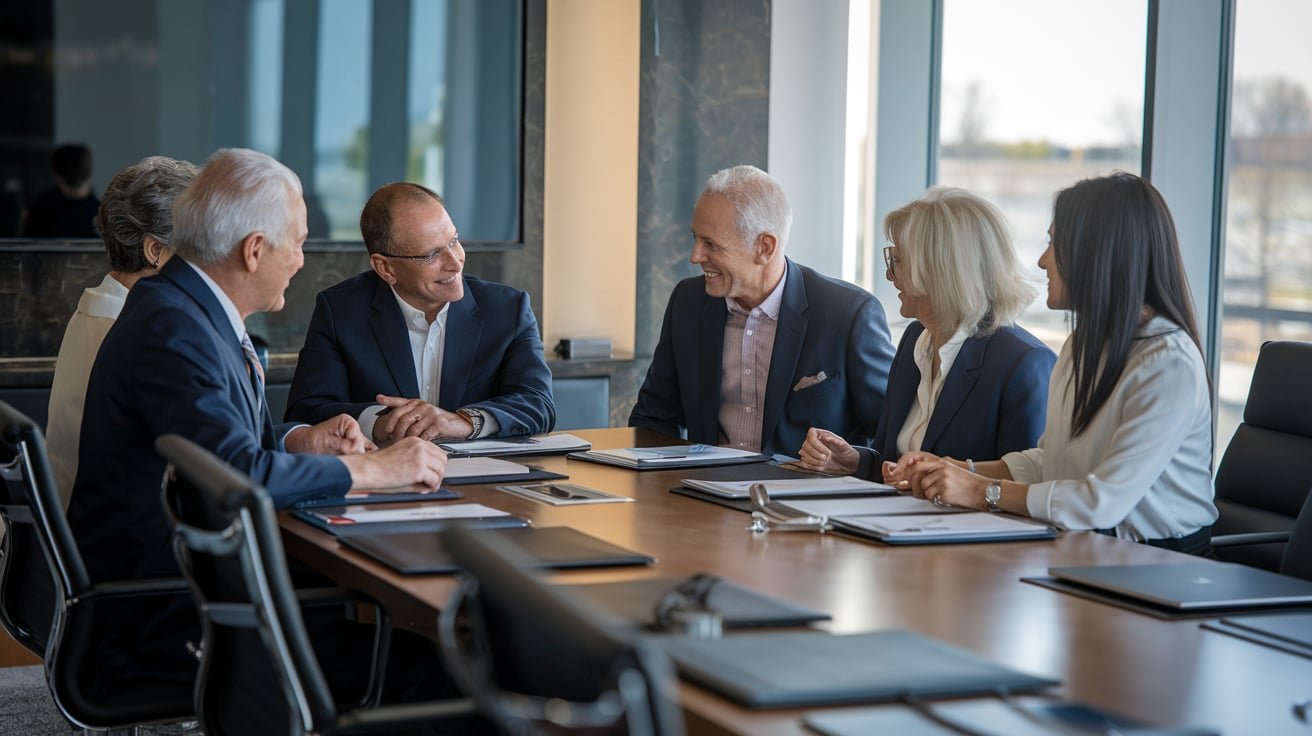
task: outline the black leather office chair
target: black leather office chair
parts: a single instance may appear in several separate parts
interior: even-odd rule
[[[293,587],[272,502],[260,486],[204,449],[180,436],[168,435],[156,440],[156,449],[171,465],[164,503],[173,523],[175,551],[201,612],[203,630],[201,666],[196,694],[196,709],[206,736],[262,734],[332,734],[387,730],[473,713],[473,703],[462,700],[339,710],[311,644],[301,612],[308,600]],[[385,663],[378,655],[372,662],[360,662],[360,666],[373,668],[368,706],[376,702]],[[376,653],[388,650],[385,637],[376,642]],[[386,621],[379,621],[379,632],[387,632]]]
[[[1229,535],[1262,532],[1290,532],[1312,484],[1312,391],[1305,390],[1308,378],[1312,373],[1312,344],[1282,341],[1264,343],[1256,364],[1242,422],[1229,443],[1217,469],[1215,488],[1219,518],[1213,528],[1213,545],[1217,558],[1278,571],[1284,551],[1284,543],[1234,544]]]
[[[608,621],[559,590],[540,582],[512,549],[477,531],[456,527],[442,533],[447,552],[462,566],[461,587],[439,617],[439,634],[448,669],[462,689],[474,698],[484,716],[510,734],[560,733],[579,729],[590,734],[629,734],[633,736],[665,736],[684,733],[672,668],[666,656],[639,639],[632,630]]]
[[[98,665],[94,646],[98,639],[97,616],[112,616],[115,605],[188,595],[184,580],[179,578],[92,584],[69,527],[49,466],[42,434],[29,418],[0,402],[0,457],[4,482],[0,489],[0,513],[4,522],[3,559],[0,563],[0,620],[12,637],[43,658],[53,700],[68,721],[88,729],[124,729],[146,724],[178,721],[192,717],[191,683],[110,676]]]

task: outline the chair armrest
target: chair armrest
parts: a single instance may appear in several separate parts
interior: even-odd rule
[[[1251,545],[1275,543],[1285,543],[1289,541],[1290,531],[1274,531],[1272,532],[1256,532],[1225,535],[1213,537],[1211,543],[1214,548],[1225,548]]]
[[[182,578],[149,578],[138,580],[111,581],[94,585],[78,598],[83,600],[181,594],[190,592],[187,582]]]
[[[463,699],[452,699],[408,704],[397,704],[368,709],[351,711],[340,715],[337,726],[343,730],[391,730],[398,726],[473,715],[478,712],[473,700]]]

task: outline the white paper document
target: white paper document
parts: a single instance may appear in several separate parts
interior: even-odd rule
[[[757,457],[759,453],[749,451],[702,444],[657,447],[595,450],[591,453],[616,460],[636,463],[662,465],[678,465],[691,460],[698,461]]]
[[[444,477],[448,479],[489,476],[510,476],[528,474],[531,469],[521,464],[489,457],[467,457],[463,458],[453,458],[448,461],[447,469]]]
[[[442,441],[438,445],[456,457],[549,454],[591,450],[591,443],[577,436],[566,433],[557,433],[530,437],[501,439],[484,439],[464,441]]]
[[[964,513],[968,510],[960,508],[938,506],[927,500],[906,495],[851,498],[792,500],[785,502],[786,506],[807,515],[830,518],[856,516],[881,516],[888,515]]]
[[[713,481],[686,479],[682,482],[684,486],[725,498],[736,499],[748,499],[750,486],[757,483],[763,484],[772,498],[794,498],[812,496],[872,494],[890,495],[897,492],[891,485],[846,476],[836,477],[816,476],[799,479],[783,479],[728,481]]]
[[[888,516],[857,516],[835,519],[841,528],[867,533],[879,539],[890,542],[968,541],[973,540],[1041,538],[1054,536],[1053,530],[1048,526],[1001,514],[984,512],[969,512],[953,514],[919,514]]]
[[[481,504],[471,503],[450,504],[444,503],[397,509],[390,507],[362,506],[348,506],[343,512],[333,514],[311,511],[310,513],[323,519],[332,525],[397,522],[442,519],[462,519],[499,517],[510,516],[507,512],[491,508]]]

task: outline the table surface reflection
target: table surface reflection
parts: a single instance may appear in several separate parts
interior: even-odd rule
[[[655,566],[555,573],[551,581],[577,583],[714,573],[753,588],[831,613],[833,620],[822,627],[838,634],[900,627],[956,644],[1018,669],[1062,679],[1064,685],[1054,693],[1153,724],[1210,726],[1228,734],[1312,733],[1292,716],[1291,703],[1312,696],[1312,661],[1201,629],[1197,620],[1165,621],[1022,583],[1019,577],[1045,575],[1049,566],[1186,561],[1186,556],[1091,533],[1066,533],[1050,542],[891,547],[836,536],[807,533],[749,533],[746,514],[667,492],[683,474],[679,471],[634,472],[557,456],[523,460],[568,475],[571,482],[634,498],[638,502],[561,507],[544,505],[486,486],[460,486],[465,498],[529,518],[538,526],[566,525],[657,558]],[[287,554],[388,604],[398,626],[432,634],[434,618],[455,587],[452,576],[403,576],[338,544],[333,537],[284,513],[281,518]],[[801,710],[749,711],[686,683],[680,688],[690,733],[799,734]],[[630,428],[575,431],[599,448],[669,444],[668,438]]]

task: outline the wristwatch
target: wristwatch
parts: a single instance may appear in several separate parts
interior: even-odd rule
[[[1000,482],[996,481],[992,481],[985,487],[984,498],[989,512],[996,512],[1001,510],[999,504],[1001,498],[1002,488]]]
[[[457,413],[466,418],[472,424],[472,431],[467,435],[466,439],[473,439],[479,436],[483,428],[485,422],[485,418],[481,410],[475,408],[465,407],[457,410]]]

